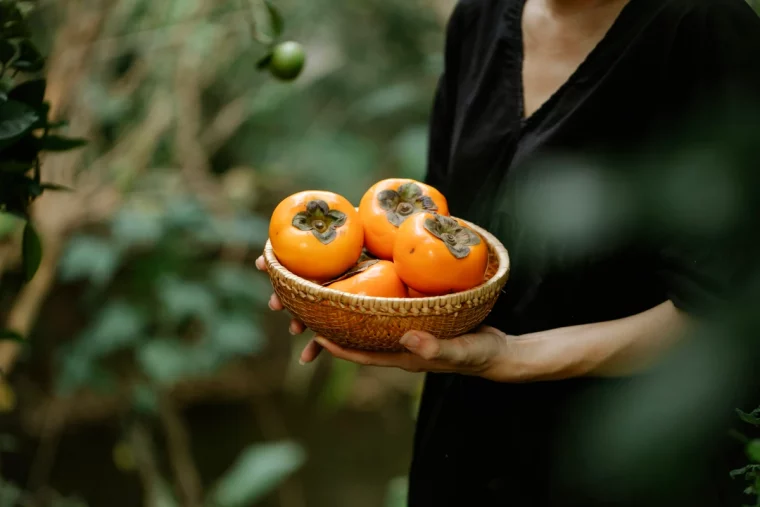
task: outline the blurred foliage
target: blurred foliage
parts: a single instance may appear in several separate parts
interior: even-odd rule
[[[12,0],[1,0],[0,5],[0,215],[6,229],[12,222],[5,216],[10,215],[26,220],[23,236],[24,275],[27,281],[32,279],[39,266],[42,254],[40,241],[29,215],[29,205],[46,190],[61,190],[60,186],[42,182],[40,172],[40,157],[43,152],[59,152],[81,147],[85,142],[81,139],[68,138],[54,133],[66,123],[49,119],[50,104],[45,101],[46,79],[38,77],[45,64],[45,59],[32,40],[26,17],[35,3]]]
[[[744,492],[756,498],[752,506],[746,507],[756,507],[760,506],[760,438],[750,439],[741,438],[745,443],[746,453],[750,463],[744,467],[731,471],[733,477],[741,477],[749,484]],[[740,419],[756,428],[760,428],[760,406],[749,414],[738,409]]]

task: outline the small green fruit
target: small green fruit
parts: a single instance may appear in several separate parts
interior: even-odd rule
[[[273,76],[279,79],[289,81],[295,79],[301,72],[304,66],[305,60],[305,53],[303,48],[298,42],[289,41],[278,44],[273,50],[271,60],[269,64],[269,69]]]

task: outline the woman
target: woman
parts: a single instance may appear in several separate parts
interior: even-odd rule
[[[709,307],[739,265],[738,256],[704,247],[687,249],[659,238],[630,237],[574,257],[539,250],[519,205],[546,156],[593,157],[603,161],[626,159],[670,137],[703,106],[723,107],[723,99],[754,98],[760,89],[760,21],[743,0],[461,0],[448,24],[444,75],[440,82],[432,114],[427,181],[446,194],[452,214],[482,225],[502,239],[512,258],[512,278],[484,328],[458,339],[442,341],[420,331],[407,334],[401,341],[410,353],[392,354],[347,351],[318,336],[302,353],[302,362],[312,362],[323,348],[338,358],[358,363],[428,372],[418,420],[410,482],[409,507],[569,506],[618,505],[655,506],[732,505],[721,486],[701,479],[683,488],[671,484],[647,490],[579,486],[565,468],[586,466],[570,450],[581,429],[573,416],[595,408],[586,402],[610,393],[642,371],[677,341],[691,320]],[[704,476],[714,479],[728,478],[729,464],[719,463]],[[608,163],[607,176],[619,176],[620,163]],[[293,321],[290,332],[304,332],[302,323]],[[275,295],[269,304],[274,311],[283,307]],[[621,477],[599,477],[614,484]]]

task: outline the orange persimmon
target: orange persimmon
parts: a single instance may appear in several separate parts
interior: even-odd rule
[[[433,296],[459,292],[473,288],[483,283],[488,261],[488,250],[485,240],[475,231],[457,219],[430,213],[421,213],[407,219],[399,229],[394,246],[393,259],[398,275],[407,286],[421,294]]]
[[[399,226],[409,217],[424,212],[435,212],[441,215],[449,215],[447,200],[437,189],[414,180],[393,178],[380,181],[371,187],[364,195],[359,206],[359,214],[364,228],[366,249],[378,258],[388,260],[392,259],[394,242]]]
[[[363,231],[358,214],[353,205],[345,198],[335,193],[323,191],[304,191],[292,195],[283,200],[275,209],[270,220],[269,235],[274,254],[282,265],[296,275],[315,281],[327,281],[344,273],[356,263],[362,253],[363,243]]]
[[[403,298],[407,297],[407,288],[398,276],[392,262],[383,260],[371,260],[358,264],[356,274],[348,273],[346,277],[330,284],[326,287],[353,294],[375,297],[390,297]]]

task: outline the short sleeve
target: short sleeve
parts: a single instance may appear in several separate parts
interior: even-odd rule
[[[699,0],[696,8],[679,27],[677,34],[678,39],[671,57],[674,80],[678,86],[680,116],[694,124],[685,126],[684,146],[700,164],[707,162],[729,180],[736,192],[731,204],[736,210],[719,230],[711,229],[709,233],[687,231],[659,240],[657,274],[667,296],[678,308],[691,314],[704,315],[731,301],[740,294],[743,284],[757,266],[758,196],[760,180],[755,155],[760,132],[760,19],[744,0]],[[718,208],[726,203],[702,202],[700,206]]]

